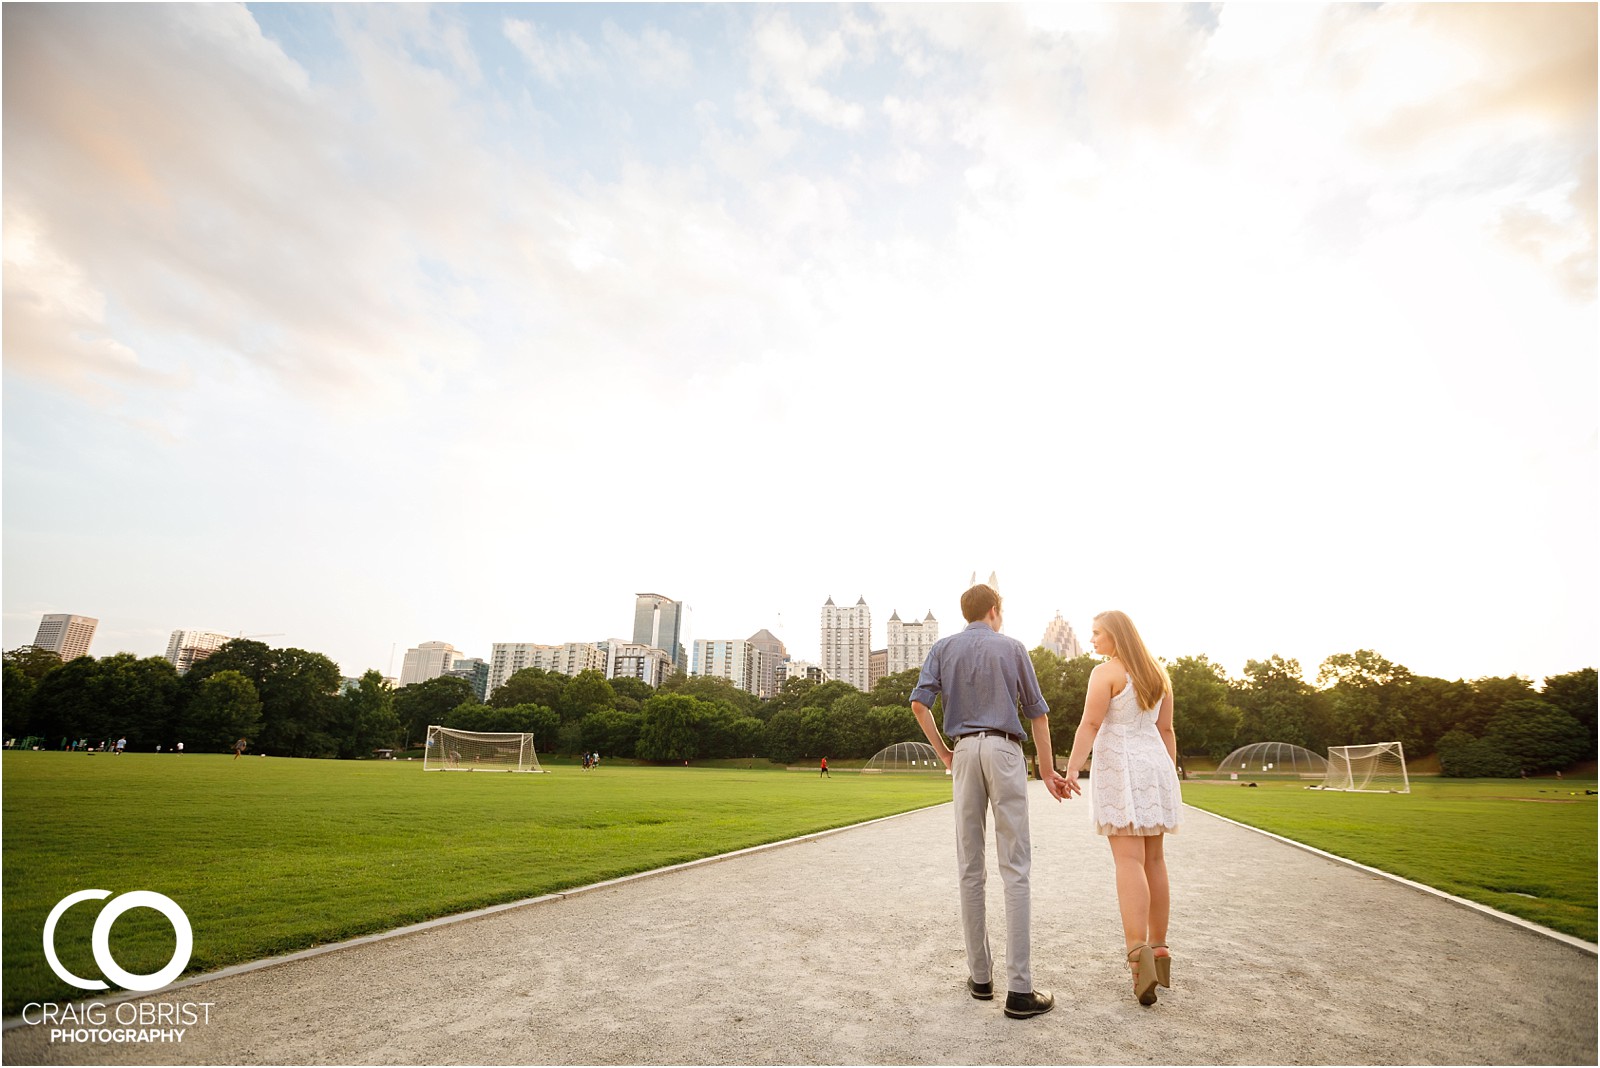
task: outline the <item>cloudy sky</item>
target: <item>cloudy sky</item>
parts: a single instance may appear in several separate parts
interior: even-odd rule
[[[634,594],[655,591],[690,603],[694,637],[738,638],[765,626],[812,659],[823,600],[871,605],[877,645],[891,610],[956,629],[967,577],[998,571],[1010,632],[1032,647],[1057,609],[1085,636],[1097,610],[1124,608],[1163,656],[1206,653],[1237,675],[1248,658],[1296,656],[1311,678],[1325,656],[1370,647],[1422,674],[1557,674],[1597,662],[1596,9],[1592,6],[629,6],[5,5],[4,11],[3,645],[26,644],[46,611],[99,617],[93,653],[161,654],[173,628],[215,629],[328,653],[348,672],[398,669],[406,647],[435,639],[487,657],[492,642],[629,638]]]

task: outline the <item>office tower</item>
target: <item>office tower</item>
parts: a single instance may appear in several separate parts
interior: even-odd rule
[[[1058,610],[1053,620],[1047,626],[1040,645],[1066,659],[1072,659],[1084,654],[1082,648],[1070,624],[1063,618]]]
[[[868,673],[868,689],[874,688],[879,680],[888,674],[889,650],[885,649],[870,650],[868,661],[869,666]]]
[[[461,678],[469,682],[472,687],[476,700],[481,703],[487,700],[490,663],[480,658],[472,658],[457,656],[453,661],[451,667],[443,672],[443,676]]]
[[[172,632],[165,656],[174,666],[180,675],[185,674],[196,663],[207,658],[233,638],[229,635],[218,632],[179,629]]]
[[[409,649],[405,655],[400,680],[402,686],[416,684],[448,673],[459,655],[453,646],[446,642],[430,641]]]
[[[895,612],[887,623],[888,650],[887,675],[913,669],[920,669],[929,650],[939,637],[939,624],[930,610],[921,621],[903,623]]]
[[[63,662],[86,656],[99,621],[94,618],[68,614],[44,614],[33,642],[33,647],[54,652],[61,656]]]
[[[869,690],[870,625],[870,610],[862,596],[854,607],[844,608],[835,605],[830,596],[821,611],[821,655],[823,672],[831,679],[844,681],[862,690]]]
[[[764,654],[760,664],[760,675],[756,692],[765,698],[769,698],[778,694],[783,680],[783,666],[788,656],[787,651],[782,641],[765,628],[745,639]]]
[[[678,671],[688,672],[688,656],[685,648],[688,610],[684,604],[658,594],[641,593],[637,595],[633,637],[633,643],[652,646],[665,651]]]

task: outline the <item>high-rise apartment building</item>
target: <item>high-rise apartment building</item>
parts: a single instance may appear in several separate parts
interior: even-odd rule
[[[764,654],[759,666],[760,676],[756,692],[765,698],[769,698],[778,694],[784,679],[783,667],[788,657],[787,651],[782,641],[765,628],[745,639]]]
[[[460,654],[450,643],[436,641],[429,641],[408,650],[404,658],[400,680],[402,687],[426,681],[449,672]]]
[[[781,673],[783,677],[780,681],[780,686],[789,679],[805,679],[819,684],[828,681],[828,677],[820,665],[811,662],[796,660],[789,660],[783,665]]]
[[[1047,625],[1041,645],[1067,660],[1083,655],[1083,650],[1071,625],[1063,618],[1058,610],[1054,619]]]
[[[887,625],[888,652],[887,674],[893,674],[921,667],[929,650],[939,637],[939,624],[930,610],[921,621],[904,622],[899,619],[897,612],[893,613]]]
[[[625,642],[619,639],[614,639],[602,644],[606,647],[608,662],[606,673],[608,678],[629,677],[639,679],[654,688],[659,688],[677,669],[664,650],[647,644]]]
[[[33,642],[33,647],[51,651],[60,655],[63,661],[68,661],[87,655],[99,620],[94,618],[68,614],[44,614]]]
[[[487,692],[491,694],[517,671],[532,667],[574,676],[586,670],[594,670],[605,673],[607,668],[607,653],[602,643],[573,642],[562,645],[544,645],[529,643],[494,643],[492,647]]]
[[[655,593],[637,593],[633,638],[635,644],[649,645],[666,651],[678,671],[687,672],[689,667],[686,646],[688,608],[682,603]]]
[[[219,632],[180,629],[172,631],[165,656],[174,666],[180,675],[185,674],[196,663],[207,658],[232,639],[231,635]]]
[[[821,658],[823,671],[831,679],[842,680],[864,691],[870,689],[869,670],[871,618],[870,610],[862,596],[854,607],[843,608],[836,605],[830,596],[821,611]]]
[[[723,678],[739,688],[763,698],[774,697],[776,690],[763,690],[763,678],[776,679],[775,665],[769,665],[769,654],[747,640],[720,640],[698,639],[693,642],[693,674],[701,676]]]

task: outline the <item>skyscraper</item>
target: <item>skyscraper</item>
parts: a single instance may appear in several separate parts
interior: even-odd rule
[[[783,680],[783,672],[782,667],[789,655],[782,641],[765,628],[746,639],[749,644],[762,652],[764,656],[761,662],[760,675],[756,692],[763,697],[777,696]]]
[[[432,641],[410,649],[405,654],[400,681],[402,687],[427,681],[450,672],[460,654],[452,645],[446,642]]]
[[[207,658],[224,644],[233,639],[230,635],[219,632],[180,629],[172,632],[165,656],[174,666],[180,675],[185,674],[196,663]]]
[[[1083,654],[1083,650],[1070,624],[1065,621],[1058,610],[1053,620],[1047,626],[1040,645],[1066,659],[1073,659]]]
[[[923,620],[916,622],[902,622],[895,611],[887,623],[888,646],[887,674],[894,674],[915,668],[921,668],[929,650],[939,637],[939,624],[930,610]]]
[[[56,652],[65,662],[87,655],[98,623],[98,619],[69,614],[44,614],[33,643],[33,647]]]
[[[831,679],[845,681],[863,691],[870,690],[869,672],[871,619],[870,610],[863,597],[852,608],[837,607],[830,596],[821,610],[821,655],[823,672]]]
[[[687,673],[689,666],[684,641],[688,610],[684,604],[655,593],[638,593],[637,597],[633,637],[633,643],[652,646],[666,652],[678,672]]]

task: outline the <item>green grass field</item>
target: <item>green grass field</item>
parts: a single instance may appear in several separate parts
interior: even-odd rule
[[[1492,907],[1592,942],[1596,940],[1597,868],[1597,797],[1584,792],[1595,789],[1595,781],[1414,779],[1408,795],[1323,792],[1304,789],[1304,783],[1260,780],[1258,789],[1243,788],[1237,783],[1191,781],[1184,784],[1184,799],[1191,805]]]
[[[59,981],[42,956],[42,931],[48,912],[67,894],[81,889],[150,890],[168,895],[185,910],[195,931],[191,973],[246,961],[949,801],[946,777],[840,774],[830,780],[757,761],[752,769],[606,766],[592,772],[557,764],[552,774],[422,773],[420,762],[349,762],[154,754],[102,755],[6,752],[3,759],[3,1011],[14,1015],[26,1002],[88,996]],[[145,975],[166,965],[175,945],[171,925],[153,910],[134,909],[116,922],[111,943],[118,964]],[[98,907],[92,901],[67,910],[55,938],[63,965],[79,976],[97,977],[88,938]]]

